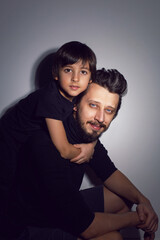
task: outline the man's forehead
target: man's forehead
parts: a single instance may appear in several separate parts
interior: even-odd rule
[[[95,83],[90,83],[87,92],[84,96],[84,101],[94,101],[98,102],[103,105],[110,105],[114,107],[116,107],[118,105],[119,99],[119,95],[115,93],[110,93],[108,89],[101,86]]]
[[[86,95],[87,97],[91,97],[92,95],[92,97],[100,95],[105,95],[109,92],[108,89],[101,86],[95,83],[91,83],[90,85],[89,83],[88,89]]]

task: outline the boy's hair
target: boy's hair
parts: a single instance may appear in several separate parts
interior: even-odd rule
[[[59,68],[69,64],[73,64],[78,62],[80,59],[82,62],[82,64],[84,64],[88,61],[91,73],[91,79],[93,80],[95,79],[96,65],[96,58],[95,54],[87,45],[77,41],[72,41],[67,43],[66,43],[60,47],[57,51],[55,55],[52,71],[53,75],[53,77],[57,77],[59,73]]]
[[[118,94],[119,96],[119,101],[116,113],[115,114],[114,118],[116,117],[121,106],[122,98],[127,92],[127,82],[123,75],[117,70],[115,69],[110,69],[106,70],[105,68],[100,69],[102,70],[98,70],[96,71],[95,80],[93,81],[92,82],[97,84],[107,89],[108,89],[109,92]],[[87,93],[87,89],[83,92],[78,96],[77,95],[77,100],[76,104],[78,104],[83,96]]]

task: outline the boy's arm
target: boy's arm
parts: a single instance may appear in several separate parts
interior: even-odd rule
[[[76,148],[71,144],[68,141],[64,127],[62,121],[53,119],[45,118],[49,133],[53,143],[63,158],[67,159],[71,159],[75,157],[80,154],[81,150],[77,148]]]

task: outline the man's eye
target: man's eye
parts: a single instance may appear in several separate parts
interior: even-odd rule
[[[110,109],[106,109],[106,112],[110,114],[114,112]]]
[[[97,105],[92,103],[88,104],[91,106],[89,107],[96,108],[97,106]]]

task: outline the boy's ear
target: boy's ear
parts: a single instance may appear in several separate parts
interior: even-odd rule
[[[90,78],[89,83],[92,83],[92,79],[91,80]]]
[[[58,80],[58,77],[56,76],[53,78],[56,80]]]
[[[77,109],[77,105],[75,104],[73,108],[73,109],[76,113]]]

